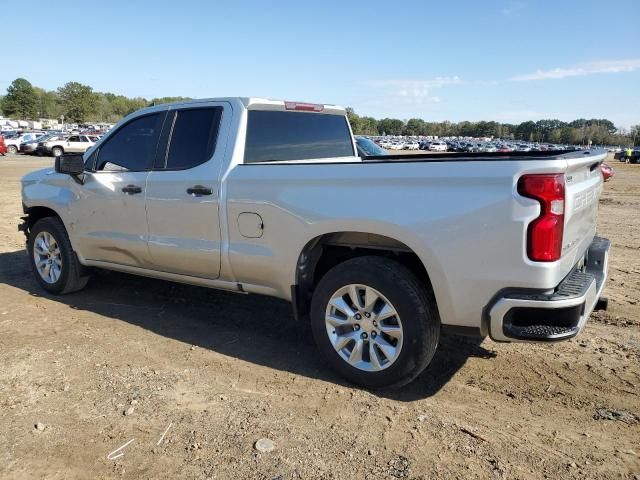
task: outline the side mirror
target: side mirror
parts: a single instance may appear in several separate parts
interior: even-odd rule
[[[83,173],[85,168],[83,156],[78,154],[65,154],[61,156],[55,158],[55,172],[70,175],[75,177]]]

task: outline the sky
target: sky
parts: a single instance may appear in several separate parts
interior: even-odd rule
[[[16,14],[19,21],[3,22],[4,63],[0,68],[0,93],[17,77],[24,77],[37,86],[53,90],[72,80],[90,85],[97,91],[149,98],[171,96],[202,98],[229,96],[251,96],[351,106],[360,115],[406,119],[416,117],[431,121],[491,120],[514,123],[552,117],[567,121],[579,118],[607,118],[623,129],[640,122],[640,0],[508,0],[458,1],[300,0],[296,1],[212,0],[116,0],[93,2],[29,0],[28,17]]]

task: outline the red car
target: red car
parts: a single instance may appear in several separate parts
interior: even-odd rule
[[[1,134],[0,136],[0,155],[5,155],[7,152],[7,148],[5,143],[4,138]]]
[[[610,180],[615,174],[615,172],[611,166],[605,163],[601,163],[601,170],[603,177],[604,182],[606,182]]]

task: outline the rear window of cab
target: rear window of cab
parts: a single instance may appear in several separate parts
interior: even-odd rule
[[[282,161],[307,160],[354,156],[353,145],[348,124],[345,116],[339,115],[297,112],[249,110],[248,119],[244,163],[258,163]]]

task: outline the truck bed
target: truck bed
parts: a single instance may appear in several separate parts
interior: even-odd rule
[[[417,154],[393,154],[378,156],[365,156],[361,158],[365,162],[436,162],[459,161],[495,161],[557,159],[560,158],[564,159],[581,158],[587,155],[596,155],[606,152],[601,149],[593,149],[591,150],[576,150],[572,151],[562,150],[527,152],[449,152]]]

